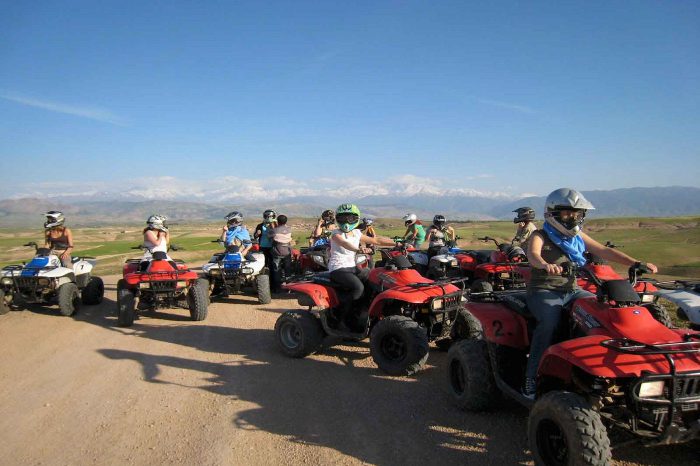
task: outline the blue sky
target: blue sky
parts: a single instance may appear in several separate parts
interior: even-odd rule
[[[228,176],[254,180],[300,180],[308,190],[315,178],[378,182],[399,176],[455,188],[491,192],[544,194],[564,184],[584,190],[639,186],[700,185],[700,3],[695,1],[515,2],[327,2],[175,2],[5,2],[0,24],[0,198],[29,188],[50,190],[60,186],[126,186],[149,177],[172,177],[170,186]]]

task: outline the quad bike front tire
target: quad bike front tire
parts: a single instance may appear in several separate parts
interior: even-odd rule
[[[86,305],[96,305],[101,303],[103,299],[104,295],[104,285],[103,280],[99,277],[92,276],[89,280],[87,284],[83,289],[81,293],[82,303]]]
[[[470,286],[471,291],[475,293],[484,292],[493,292],[493,285],[486,280],[482,279],[476,279]]]
[[[7,299],[8,298],[5,293],[4,290],[0,290],[0,315],[2,315],[7,314],[10,310],[10,305]]]
[[[391,315],[381,320],[373,327],[370,337],[370,353],[374,361],[380,369],[390,375],[400,376],[405,375],[411,375],[421,370],[424,366],[428,358],[429,348],[427,333],[417,322],[405,316],[399,315]]]
[[[190,287],[187,294],[187,300],[191,318],[194,321],[202,321],[206,319],[208,312],[208,283],[206,287],[199,281],[203,279],[197,279]]]
[[[319,350],[323,341],[324,333],[322,326],[318,318],[306,311],[288,311],[279,316],[274,326],[275,338],[282,352],[288,356],[294,358],[303,358]]]
[[[210,288],[210,283],[208,279],[200,277],[196,281],[196,285],[202,288],[203,291],[207,299],[207,304],[211,303]]]
[[[654,318],[656,320],[668,328],[673,328],[674,326],[673,322],[670,315],[666,309],[662,305],[654,303],[649,304],[645,304],[644,306]]]
[[[462,340],[453,344],[448,353],[447,370],[447,380],[449,392],[455,405],[463,410],[476,411],[482,411],[491,409],[498,405],[502,398],[493,376],[486,340]]]
[[[554,391],[546,394],[535,402],[528,419],[528,443],[536,464],[577,466],[588,465],[608,465],[611,461],[611,448],[608,435],[599,415],[584,398],[575,393],[563,391]]]
[[[258,298],[260,304],[266,304],[271,303],[272,299],[270,287],[270,276],[265,274],[260,274],[255,277],[255,285],[256,291]]]
[[[59,287],[57,292],[60,315],[71,316],[79,310],[80,304],[80,292],[76,283],[65,283]]]
[[[117,286],[117,317],[118,325],[122,327],[129,327],[133,325],[136,315],[136,297],[134,292],[124,286],[125,282],[121,279]]]

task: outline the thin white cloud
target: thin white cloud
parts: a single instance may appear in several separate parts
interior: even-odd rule
[[[107,110],[98,107],[78,106],[57,102],[43,100],[12,93],[0,93],[0,98],[19,104],[51,111],[90,119],[120,126],[125,126],[127,121]]]
[[[529,107],[525,106],[496,100],[486,99],[477,98],[476,101],[482,104],[496,107],[522,113],[531,114],[537,113],[535,110]]]

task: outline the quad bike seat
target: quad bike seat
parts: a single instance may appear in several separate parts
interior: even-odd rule
[[[522,292],[520,293],[510,293],[504,294],[500,296],[500,300],[510,309],[514,311],[529,320],[535,318],[530,312],[527,306],[526,296],[526,292]]]
[[[330,272],[320,272],[314,274],[312,278],[312,282],[314,283],[332,287],[335,288],[341,288],[341,285],[333,281],[331,278]]]
[[[474,251],[470,251],[467,253],[476,259],[478,263],[486,263],[490,261],[491,257],[492,250],[472,250]]]

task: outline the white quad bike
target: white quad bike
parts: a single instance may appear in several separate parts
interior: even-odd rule
[[[458,237],[454,240],[447,241],[445,246],[440,249],[438,254],[430,258],[427,271],[427,277],[436,280],[441,279],[458,277],[462,275],[459,266],[459,260],[455,255],[466,251],[456,246],[457,240],[462,238]]]
[[[102,301],[104,294],[104,285],[102,279],[91,274],[96,261],[94,257],[72,257],[72,268],[64,267],[59,258],[53,251],[47,248],[40,248],[34,241],[23,245],[36,248],[36,255],[30,262],[19,265],[10,265],[3,268],[0,272],[0,315],[9,312],[11,303],[17,303],[20,299],[27,303],[52,304],[57,301],[61,315],[72,316],[79,308],[81,303],[87,305],[96,305]]]
[[[202,266],[202,279],[206,280],[207,289],[211,290],[210,299],[215,299],[219,297],[226,297],[230,294],[241,294],[247,289],[256,294],[261,305],[271,303],[271,298],[269,268],[266,267],[264,254],[258,251],[250,252],[247,256],[255,260],[246,260],[239,252],[224,251],[213,255],[207,263]],[[223,244],[219,239],[211,242]]]

